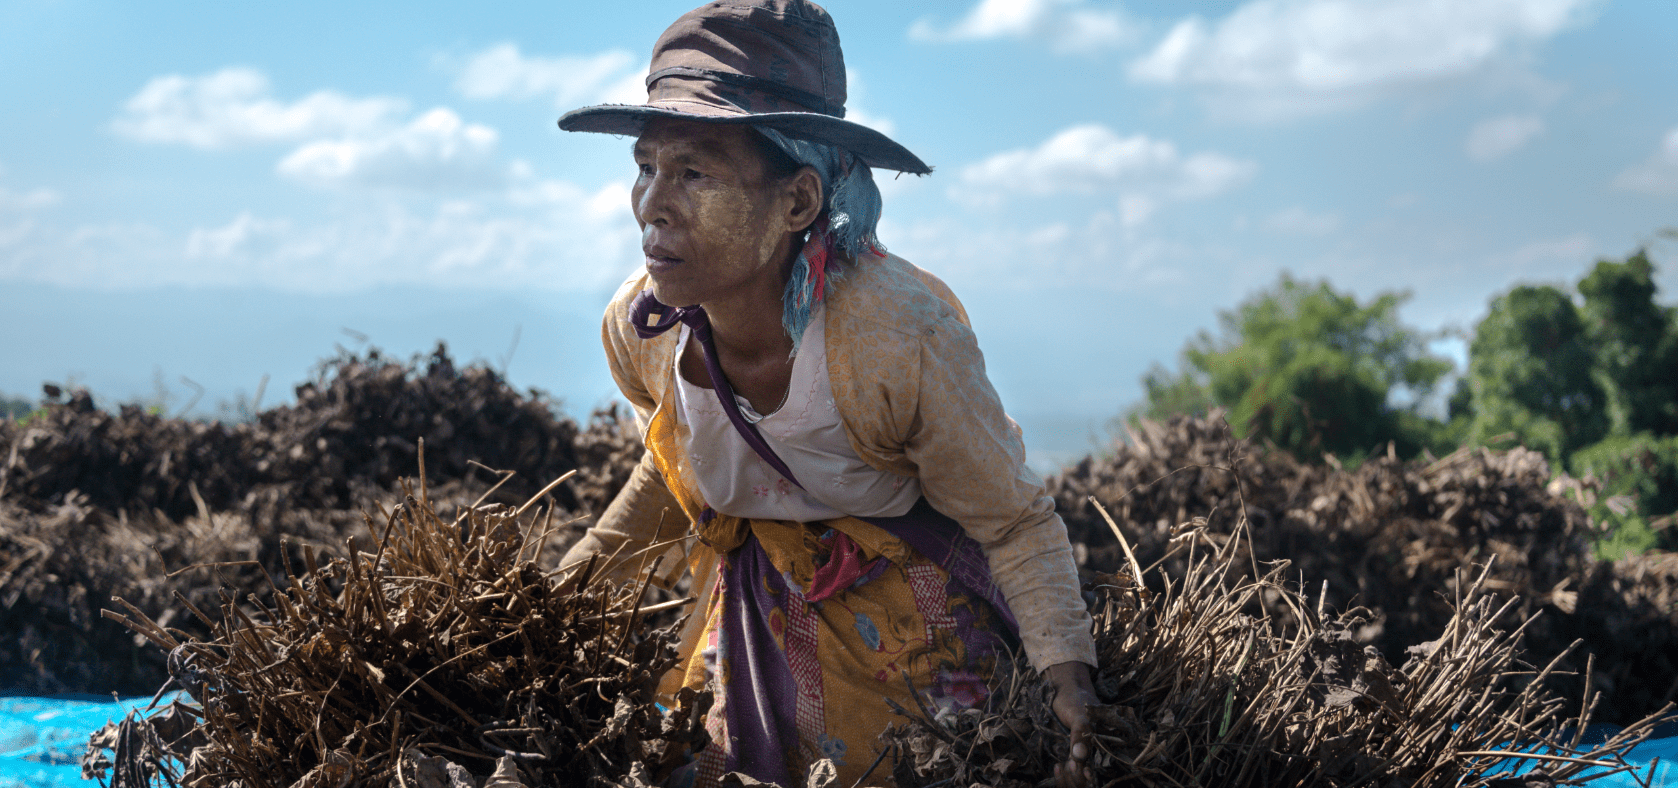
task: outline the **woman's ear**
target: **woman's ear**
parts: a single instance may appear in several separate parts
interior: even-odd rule
[[[813,167],[807,165],[802,167],[786,180],[786,186],[790,199],[787,217],[790,230],[794,233],[800,233],[809,228],[819,216],[823,207],[823,191],[821,177]]]

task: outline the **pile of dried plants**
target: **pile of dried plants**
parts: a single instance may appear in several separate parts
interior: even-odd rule
[[[1565,701],[1547,689],[1555,662],[1532,668],[1521,661],[1515,642],[1529,622],[1513,615],[1517,602],[1493,598],[1489,566],[1448,600],[1454,614],[1433,640],[1410,648],[1402,667],[1394,668],[1377,649],[1358,643],[1353,633],[1366,622],[1367,610],[1329,613],[1320,594],[1314,601],[1288,581],[1292,569],[1283,561],[1260,570],[1240,548],[1244,532],[1222,539],[1198,520],[1177,529],[1174,541],[1184,549],[1182,573],[1143,568],[1132,554],[1121,571],[1098,576],[1096,591],[1097,693],[1107,706],[1096,715],[1093,768],[1100,786],[1520,786],[1572,784],[1625,770],[1624,754],[1650,734],[1659,718],[1639,720],[1600,745],[1580,746],[1592,704]],[[900,787],[947,785],[1022,788],[1039,784],[1066,755],[1067,738],[1053,716],[1047,686],[1026,679],[999,693],[996,707],[933,719],[917,714],[884,737],[901,753],[895,778]],[[1518,764],[1531,770],[1519,778],[1512,776]],[[1138,583],[1149,573],[1157,583]]]
[[[150,692],[172,674],[205,704],[194,734],[211,742],[183,760],[164,731],[131,727],[111,746],[136,755],[118,759],[117,780],[189,778],[196,784],[289,785],[339,774],[426,786],[488,771],[496,748],[528,754],[564,741],[583,724],[555,707],[610,723],[617,711],[563,695],[552,677],[505,672],[594,668],[585,646],[554,628],[587,602],[623,638],[624,614],[652,601],[588,582],[566,587],[545,573],[587,520],[614,496],[643,450],[622,411],[600,411],[585,428],[560,416],[539,392],[519,392],[484,365],[457,367],[441,349],[404,365],[374,353],[336,357],[287,404],[231,426],[164,418],[135,407],[108,413],[77,392],[27,422],[0,421],[0,689],[16,692]],[[1129,440],[1048,480],[1087,578],[1099,580],[1103,696],[1117,705],[1104,724],[1104,775],[1136,784],[1227,784],[1246,775],[1339,784],[1402,762],[1406,781],[1481,774],[1497,757],[1468,755],[1556,728],[1556,697],[1591,698],[1597,720],[1630,725],[1678,698],[1678,563],[1664,553],[1605,563],[1593,558],[1579,483],[1554,477],[1540,454],[1479,448],[1408,462],[1381,450],[1351,468],[1330,457],[1311,464],[1243,442],[1217,416],[1137,425]],[[1018,684],[997,715],[968,715],[897,734],[911,766],[900,783],[1003,784],[1043,775],[1058,743],[1038,685]],[[589,753],[633,735],[647,748],[640,772],[597,772],[633,783],[664,764],[650,716],[631,717]],[[663,645],[643,655],[619,653],[606,664],[623,681],[656,674]],[[522,644],[536,631],[576,646],[536,665]],[[128,599],[137,634],[97,613],[112,595]],[[499,780],[545,779],[535,760],[513,758]],[[1490,714],[1444,735],[1425,714]],[[540,496],[549,519],[533,533],[514,512]],[[422,501],[410,502],[397,472],[420,466]],[[1547,684],[1520,675],[1514,654],[1550,670]],[[1437,695],[1446,684],[1477,687],[1482,695]],[[1113,512],[1129,543],[1118,540],[1096,503]],[[541,482],[574,469],[570,483],[538,491]]]
[[[314,380],[297,387],[297,402],[266,409],[248,423],[226,424],[166,418],[132,405],[113,412],[97,408],[85,391],[62,395],[26,423],[0,419],[0,692],[147,694],[167,677],[163,657],[121,626],[100,618],[97,611],[111,596],[122,596],[165,625],[207,635],[174,597],[212,608],[221,587],[237,588],[236,596],[269,593],[263,571],[280,576],[308,544],[322,555],[344,555],[347,539],[363,539],[362,511],[377,511],[402,499],[397,469],[418,467],[423,444],[431,501],[447,519],[497,485],[489,500],[518,506],[548,480],[575,469],[578,475],[548,494],[562,510],[585,518],[605,507],[642,453],[638,436],[620,408],[603,409],[584,426],[560,415],[540,392],[515,390],[495,371],[482,365],[456,366],[442,348],[404,364],[373,352],[329,359]],[[540,560],[552,562],[580,529],[558,529]],[[201,564],[221,564],[221,572],[175,570]]]
[[[352,508],[361,501],[358,486],[388,489],[413,472],[423,438],[430,484],[482,475],[481,467],[517,470],[521,475],[501,488],[505,501],[521,502],[548,480],[580,466],[604,466],[624,443],[581,434],[586,429],[560,414],[544,392],[514,388],[495,370],[482,364],[457,365],[441,344],[432,353],[403,362],[372,349],[363,354],[345,354],[323,361],[313,379],[295,387],[295,403],[265,409],[243,424],[168,418],[136,405],[122,405],[115,413],[97,407],[88,391],[55,392],[42,413],[22,424],[0,419],[0,474],[10,495],[25,506],[50,505],[74,489],[100,510],[157,511],[176,519],[192,515],[202,503],[217,511],[269,506],[303,510]],[[558,502],[572,510],[606,502],[617,488],[582,484],[555,491]],[[616,412],[601,414],[615,428]]]
[[[1597,561],[1588,539],[1592,527],[1576,497],[1578,482],[1555,477],[1543,455],[1518,447],[1505,451],[1469,447],[1446,457],[1406,461],[1381,450],[1351,469],[1329,456],[1313,464],[1236,439],[1217,412],[1205,418],[1178,417],[1162,423],[1143,421],[1106,455],[1087,458],[1048,482],[1088,571],[1117,572],[1126,564],[1121,549],[1091,499],[1112,511],[1144,565],[1166,558],[1180,523],[1203,517],[1208,538],[1225,539],[1245,524],[1251,531],[1239,549],[1251,552],[1250,564],[1289,560],[1293,579],[1326,593],[1328,609],[1367,608],[1353,635],[1361,643],[1375,645],[1391,663],[1403,662],[1406,647],[1435,636],[1454,618],[1458,577],[1475,575],[1493,556],[1486,591],[1500,600],[1518,599],[1511,615],[1522,619],[1546,612],[1523,631],[1521,647],[1534,661],[1546,662],[1585,642],[1561,663],[1570,673],[1558,686],[1568,696],[1583,696],[1586,661],[1595,656],[1592,690],[1602,695],[1599,719],[1624,725],[1678,699],[1678,607],[1647,598],[1644,589],[1661,577],[1678,580],[1678,574],[1657,560]],[[1182,554],[1164,560],[1174,575],[1188,570]]]
[[[619,586],[597,578],[591,565],[566,572],[546,571],[532,560],[548,532],[559,526],[552,510],[492,504],[463,508],[452,521],[439,517],[421,486],[419,495],[365,521],[370,549],[328,559],[305,545],[299,572],[287,572],[271,599],[225,592],[218,610],[207,611],[180,599],[212,634],[203,640],[159,624],[131,605],[106,613],[167,652],[172,684],[186,690],[197,703],[175,709],[199,717],[190,734],[156,732],[147,722],[132,719],[97,738],[87,761],[89,773],[100,777],[114,762],[98,745],[115,749],[116,785],[238,786],[242,788],[432,786],[638,785],[657,779],[709,741],[701,723],[709,696],[687,694],[669,715],[653,703],[656,679],[676,662],[675,626],[653,629],[647,617],[682,601],[643,606],[644,584]]]

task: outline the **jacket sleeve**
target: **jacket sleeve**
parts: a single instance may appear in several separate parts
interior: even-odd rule
[[[685,514],[654,464],[650,453],[644,453],[625,485],[593,525],[567,552],[560,565],[568,566],[585,561],[596,552],[609,561],[605,568],[607,576],[620,580],[636,577],[659,554],[666,556],[659,569],[659,582],[668,585],[685,568],[681,549],[647,550],[650,545],[683,537],[687,529]],[[630,402],[643,435],[657,405],[644,380],[645,373],[642,349],[627,322],[628,304],[645,284],[638,275],[625,283],[606,310],[602,325],[602,339],[609,369],[621,392]]]
[[[1077,570],[1065,527],[1039,477],[1026,464],[1020,428],[1007,416],[985,373],[983,358],[972,331],[953,315],[932,325],[919,340],[920,351],[914,374],[895,376],[887,397],[906,460],[914,465],[924,495],[935,508],[957,521],[985,550],[994,580],[1015,613],[1026,654],[1037,670],[1068,661],[1096,664],[1090,617],[1080,591]]]
[[[668,489],[648,453],[643,455],[627,482],[593,525],[566,553],[560,566],[570,566],[586,562],[592,555],[599,554],[606,563],[602,568],[607,577],[620,581],[638,577],[646,566],[651,566],[654,557],[668,551],[647,549],[653,544],[682,536],[686,531],[686,521],[680,506]],[[683,568],[680,561],[666,555],[659,568],[659,578],[665,586],[669,577]]]

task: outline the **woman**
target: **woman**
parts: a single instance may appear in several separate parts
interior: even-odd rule
[[[927,175],[931,168],[879,132],[844,120],[845,74],[837,33],[827,12],[805,0],[725,0],[679,18],[654,45],[646,105],[584,107],[560,118],[561,129],[635,135],[632,207],[643,234],[645,269],[628,279],[607,310],[602,333],[614,377],[636,412],[649,451],[625,488],[565,559],[572,564],[602,553],[620,577],[634,576],[663,553],[662,583],[690,569],[698,602],[682,637],[683,663],[661,685],[668,697],[684,687],[711,689],[717,699],[706,720],[714,741],[693,764],[700,785],[733,770],[785,785],[802,783],[802,769],[816,758],[832,758],[846,786],[876,767],[870,782],[889,782],[890,764],[878,766],[876,737],[893,719],[887,699],[913,708],[916,696],[941,712],[982,705],[1019,647],[1056,688],[1055,711],[1074,736],[1071,757],[1056,769],[1061,785],[1085,784],[1094,647],[1065,530],[1037,476],[1026,468],[1019,431],[1000,406],[960,303],[940,280],[883,250],[873,233],[881,208],[871,166]]]

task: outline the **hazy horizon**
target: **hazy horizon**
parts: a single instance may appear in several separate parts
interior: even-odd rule
[[[1570,285],[1593,263],[1649,245],[1665,304],[1678,294],[1678,244],[1658,235],[1678,223],[1678,57],[1678,4],[1599,0],[1213,0],[1191,6],[1157,0],[955,0],[912,4],[838,0],[828,3],[845,44],[851,118],[883,130],[938,168],[928,179],[877,173],[886,201],[880,235],[890,249],[946,279],[971,313],[992,378],[1040,469],[1084,454],[1106,439],[1106,421],[1142,396],[1138,379],[1152,362],[1173,366],[1184,341],[1285,271],[1370,299],[1382,291],[1413,291],[1399,316],[1422,331],[1470,331],[1491,297],[1522,281]],[[73,379],[107,402],[158,398],[159,382],[176,409],[204,386],[201,413],[269,381],[263,403],[282,403],[322,357],[372,344],[401,359],[445,341],[458,361],[504,359],[513,385],[549,390],[576,419],[616,396],[598,346],[599,313],[613,287],[641,263],[626,194],[632,172],[627,139],[557,131],[559,113],[591,102],[638,101],[652,40],[696,0],[619,4],[298,3],[266,7],[177,1],[140,7],[79,0],[0,0],[0,96],[13,120],[0,128],[0,332],[0,393],[36,399],[42,382]]]

